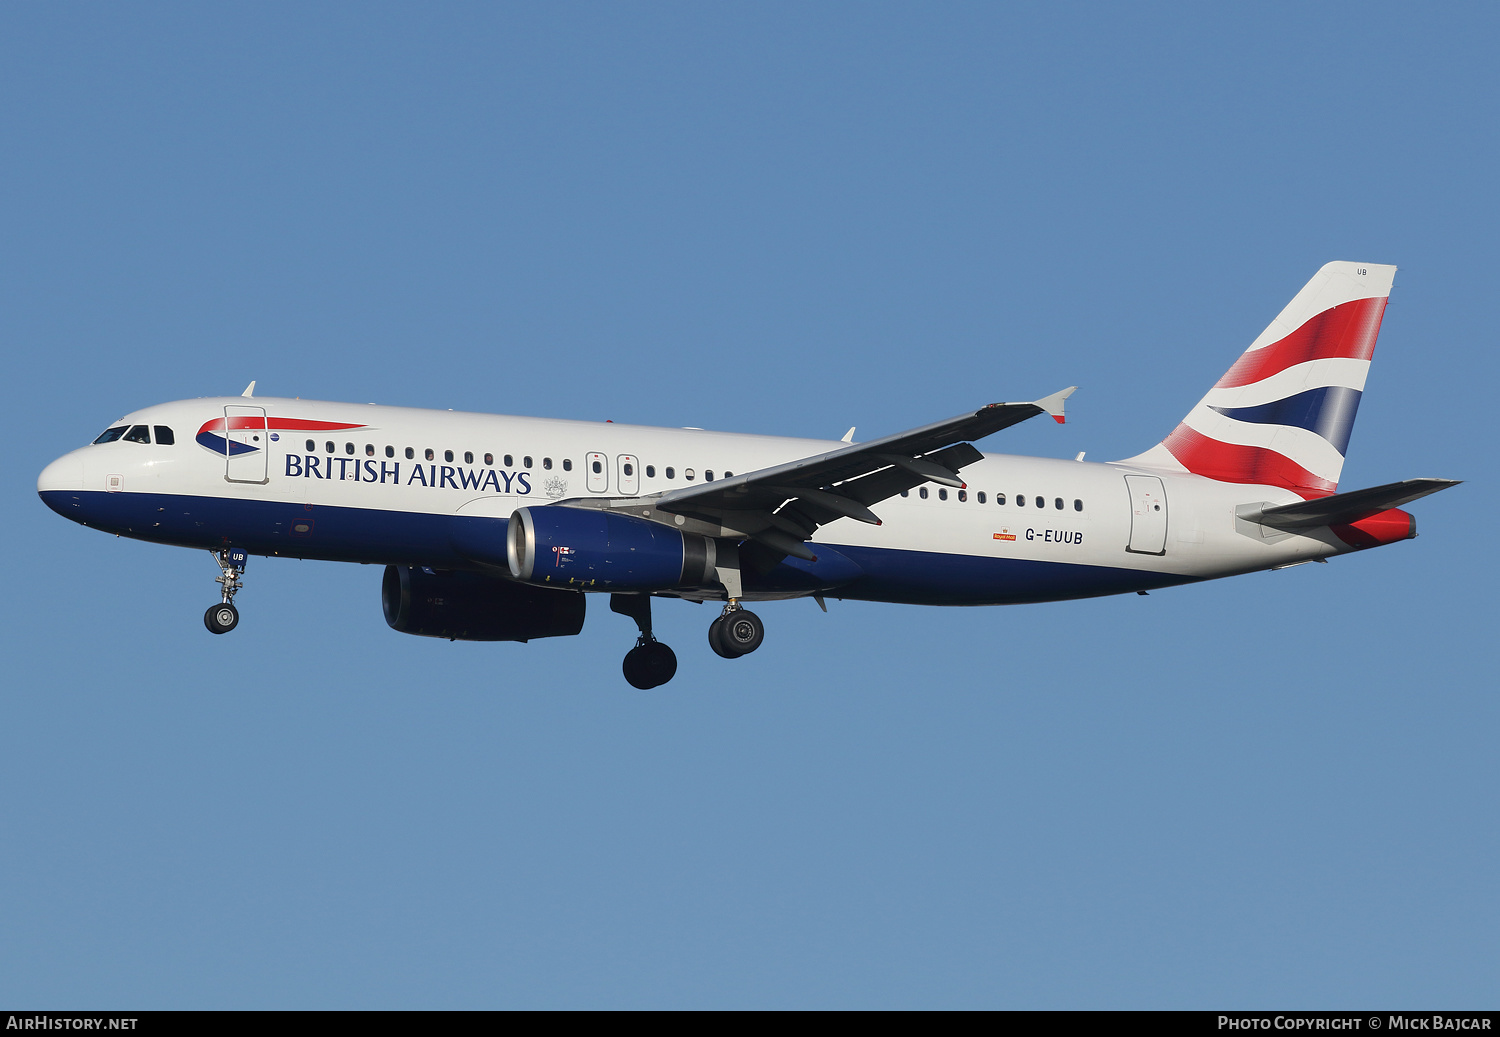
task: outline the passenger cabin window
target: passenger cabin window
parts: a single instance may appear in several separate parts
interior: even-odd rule
[[[395,449],[392,445],[387,445],[384,450],[386,458],[393,458],[395,455]]]
[[[689,468],[684,470],[684,478],[690,481],[695,480],[695,473],[694,469]]]
[[[1003,494],[996,494],[995,498],[995,502],[997,505],[1002,506],[1006,504],[1006,495],[1002,493]]]
[[[976,495],[976,502],[980,504],[986,503],[986,495],[985,491],[978,491]]]
[[[938,492],[939,500],[948,500],[948,492],[946,488],[941,488]]]
[[[504,455],[503,462],[504,467],[514,467],[513,456],[511,455]]]
[[[405,458],[409,459],[413,459],[415,455],[414,448],[408,446],[405,448],[404,453]]]
[[[484,464],[488,467],[492,467],[494,463],[492,453],[484,453]]]
[[[473,464],[473,453],[470,451],[466,451],[464,454],[464,464]]]
[[[562,466],[564,471],[572,471],[572,463],[571,459],[564,458],[562,462]]]
[[[351,442],[346,442],[346,454],[351,455],[355,454],[355,444]]]
[[[175,445],[175,440],[174,433],[170,427],[164,426],[154,426],[154,434],[157,445]]]
[[[1056,498],[1054,503],[1056,510],[1064,510],[1064,500],[1061,498]]]
[[[967,501],[967,490],[960,489],[957,494],[957,497],[960,502],[964,502]]]
[[[665,468],[665,472],[664,472],[666,479],[671,480],[675,478],[675,469],[670,466]]]
[[[314,452],[316,449],[316,444],[314,440],[308,439],[310,440],[306,440],[306,450],[309,452]]]
[[[94,444],[100,444],[113,442],[118,440],[127,430],[128,426],[122,426],[111,427],[99,435],[94,442]]]
[[[655,478],[656,475],[654,466],[648,465],[645,469],[645,475],[649,478]]]
[[[926,486],[919,488],[919,497],[926,500],[929,496],[929,492]]]
[[[723,477],[727,479],[733,477],[733,472],[727,470],[723,473]]]
[[[1024,507],[1026,503],[1026,499],[1024,495],[1017,494],[1015,499],[1017,507]]]
[[[375,456],[375,448],[373,444],[366,444],[365,448],[365,452],[366,456]]]
[[[1073,501],[1073,505],[1075,512],[1081,512],[1083,509],[1083,503],[1080,498]]]
[[[431,461],[435,460],[435,454],[433,448],[426,448],[424,452],[424,456],[426,460]]]
[[[633,476],[635,472],[634,466],[631,463],[627,462],[623,466],[623,474],[627,477]]]
[[[529,470],[532,466],[532,456],[523,456],[523,467]]]
[[[325,448],[327,453],[331,454],[336,452],[336,444],[332,441],[327,441],[325,444]]]
[[[909,489],[904,489],[900,491],[900,496],[904,498],[909,497]]]
[[[543,470],[551,470],[553,466],[553,460],[549,457],[543,457]]]
[[[452,450],[444,450],[444,460],[451,463],[454,459],[454,454]]]
[[[603,470],[602,461],[596,460],[591,463],[591,469],[594,474],[601,474]]]
[[[150,442],[149,428],[145,425],[137,425],[131,427],[127,433],[122,437],[123,441],[136,443],[149,444]]]
[[[714,475],[712,470],[705,470],[704,475],[705,481],[713,481]]]

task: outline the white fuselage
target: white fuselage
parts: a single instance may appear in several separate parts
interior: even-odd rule
[[[808,457],[840,445],[815,440],[287,399],[229,397],[167,403],[128,414],[115,425],[171,428],[174,444],[115,441],[76,449],[46,468],[38,489],[53,509],[84,524],[143,539],[194,547],[240,546],[254,554],[492,570],[493,562],[454,546],[453,521],[489,522],[503,544],[505,522],[516,508],[566,500],[644,496]],[[1288,504],[1302,499],[1287,489],[1220,482],[1184,473],[1126,465],[989,454],[962,469],[965,491],[927,485],[875,505],[879,527],[844,518],[820,528],[812,541],[849,557],[865,575],[825,588],[833,596],[944,604],[981,604],[1062,599],[1137,590],[1288,565],[1352,550],[1325,528],[1300,535],[1273,532],[1235,517],[1245,505]],[[265,410],[268,442],[242,442],[236,456],[197,437],[228,412]],[[780,597],[818,590],[774,582],[745,588],[745,598]]]

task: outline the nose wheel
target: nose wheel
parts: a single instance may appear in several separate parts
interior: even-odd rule
[[[207,629],[214,634],[222,634],[234,629],[238,625],[239,615],[237,608],[232,604],[224,603],[212,606],[205,612],[204,622]]]
[[[753,613],[740,607],[737,602],[731,601],[722,615],[711,623],[708,633],[708,640],[714,652],[724,658],[736,658],[749,654],[761,646],[764,638],[764,627],[762,621]]]
[[[204,622],[207,629],[214,634],[224,634],[234,629],[239,621],[239,613],[232,600],[243,585],[240,577],[246,566],[247,552],[240,548],[225,548],[211,553],[221,570],[221,576],[215,580],[222,586],[222,603],[210,607],[205,613]]]

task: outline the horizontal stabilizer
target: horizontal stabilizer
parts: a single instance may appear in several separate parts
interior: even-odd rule
[[[1244,518],[1275,529],[1289,531],[1333,525],[1353,523],[1458,484],[1462,481],[1433,478],[1418,478],[1265,509],[1257,515],[1245,515]]]

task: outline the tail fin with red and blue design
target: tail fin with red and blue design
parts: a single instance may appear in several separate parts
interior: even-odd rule
[[[1184,471],[1221,481],[1284,487],[1309,500],[1335,493],[1396,266],[1334,261],[1322,267],[1220,380],[1159,445],[1125,463]]]

